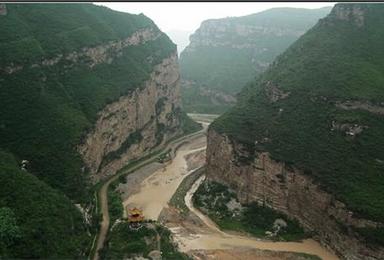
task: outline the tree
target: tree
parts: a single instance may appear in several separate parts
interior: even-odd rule
[[[7,255],[7,249],[11,246],[21,237],[21,233],[20,229],[17,224],[14,212],[10,208],[6,207],[1,207],[0,210],[0,243],[1,253],[0,257],[6,257]]]

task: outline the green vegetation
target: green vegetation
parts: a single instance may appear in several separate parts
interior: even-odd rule
[[[243,221],[247,231],[248,232],[255,235],[262,235],[261,232],[269,229],[273,227],[275,219],[283,219],[287,223],[287,227],[282,230],[279,234],[279,238],[287,241],[300,240],[307,237],[302,228],[297,220],[290,220],[287,216],[272,209],[266,206],[260,206],[255,203],[248,205],[244,213]]]
[[[181,111],[180,114],[181,124],[183,133],[188,134],[198,131],[202,129],[202,125],[201,124],[194,121],[183,111]]]
[[[17,162],[11,154],[0,151],[0,231],[0,246],[1,250],[0,257],[11,258],[78,258],[84,256],[87,252],[85,251],[89,244],[90,237],[85,233],[87,228],[83,222],[83,218],[80,212],[66,196],[50,187],[27,171],[20,170]]]
[[[362,110],[344,110],[336,107],[335,102],[353,100],[379,105],[384,99],[383,83],[384,77],[384,54],[382,46],[384,35],[380,25],[384,25],[384,6],[372,4],[339,4],[335,8],[342,7],[348,9],[356,7],[364,11],[364,25],[360,26],[352,18],[345,20],[337,19],[335,10],[305,34],[283,54],[277,58],[269,69],[255,81],[244,88],[240,95],[240,100],[236,107],[216,120],[211,127],[249,146],[252,155],[255,151],[268,151],[274,159],[294,165],[314,177],[321,187],[345,203],[356,215],[379,221],[384,220],[384,163],[383,137],[384,123],[382,116]],[[366,126],[360,134],[351,136],[340,130],[332,130],[332,121],[340,124],[349,123]],[[271,91],[272,85],[284,93],[289,93],[288,97],[272,102],[267,93]]]
[[[205,173],[205,168],[202,168],[197,170],[185,177],[173,195],[169,202],[170,205],[179,209],[181,214],[186,215],[189,211],[188,207],[185,204],[185,198],[186,194],[196,180]]]
[[[8,15],[0,17],[0,41],[1,43],[0,54],[2,58],[1,65],[12,62],[14,63],[21,62],[23,63],[37,61],[42,53],[45,56],[53,56],[59,53],[65,53],[79,49],[87,46],[92,47],[109,41],[121,39],[127,37],[137,30],[148,27],[154,26],[153,22],[142,14],[136,15],[119,12],[114,11],[105,7],[96,6],[91,4],[7,4]]]
[[[384,227],[380,227],[376,228],[364,227],[366,228],[355,228],[354,230],[358,232],[365,240],[368,245],[377,246],[375,245],[384,246]]]
[[[9,208],[13,213],[4,215],[12,228],[13,214],[16,221],[15,232],[5,230],[7,237],[1,240],[1,250],[0,257],[21,258],[79,258],[87,255],[92,239],[86,232],[94,232],[97,227],[99,217],[93,208],[91,214],[96,218],[89,228],[84,225],[80,211],[74,207],[74,203],[88,204],[93,191],[87,185],[87,172],[77,151],[77,147],[91,129],[97,118],[97,113],[106,105],[138,88],[142,88],[144,81],[148,79],[153,67],[176,51],[176,47],[165,34],[162,34],[152,21],[143,15],[134,15],[113,11],[104,7],[87,4],[7,4],[7,15],[0,17],[0,104],[0,149],[7,151],[7,157],[3,153],[1,158],[4,165],[12,164],[17,166],[23,160],[29,161],[26,167],[27,172],[2,167],[0,173],[1,179],[0,206],[3,213]],[[121,53],[107,53],[114,59],[109,63],[101,63],[90,68],[85,59],[79,59],[76,64],[64,59],[52,66],[37,67],[32,65],[47,59],[115,41],[124,39],[136,31],[147,28],[161,35],[154,40],[134,46],[125,47]],[[119,217],[117,198],[110,193],[112,203],[111,217]],[[140,133],[136,133],[126,140],[123,150],[140,139]],[[22,70],[9,74],[3,72],[7,66],[22,66]],[[109,155],[107,160],[120,155],[121,150]],[[16,227],[20,230],[21,236],[17,236]]]
[[[21,237],[21,232],[19,226],[17,225],[15,216],[11,208],[6,207],[2,207],[1,209],[0,207],[0,246],[1,252],[5,252],[2,254],[7,257],[8,257],[8,251]]]
[[[110,224],[113,225],[117,219],[121,218],[123,215],[123,211],[124,211],[120,194],[116,190],[121,179],[119,177],[118,179],[110,184],[107,195],[108,197],[108,205],[110,221]],[[124,177],[124,174],[120,176]]]
[[[100,167],[102,167],[106,165],[110,162],[116,159],[120,158],[121,155],[129,149],[131,145],[139,143],[143,138],[140,132],[141,131],[136,131],[132,133],[127,137],[127,138],[121,145],[117,150],[109,152],[103,159],[102,164],[101,162]]]
[[[166,152],[161,154],[157,157],[157,161],[161,163],[167,162],[168,161],[172,159],[171,156],[171,149],[167,149],[169,150],[167,151]]]
[[[170,153],[170,149],[164,150],[159,149],[153,151],[149,154],[137,160],[130,162],[122,168],[114,175],[109,178],[114,178],[114,179],[108,188],[108,208],[110,216],[110,225],[112,225],[117,219],[121,217],[123,212],[122,201],[120,195],[116,193],[116,188],[119,183],[126,183],[126,175],[133,173],[136,168],[142,163],[152,157],[153,158],[140,167],[153,162],[161,158]],[[106,179],[93,186],[93,188],[96,192],[96,196],[104,183],[108,181],[108,179]],[[167,141],[167,144],[174,142],[180,141],[183,137],[177,136]],[[97,221],[101,220],[101,215],[96,215],[97,212],[93,212],[94,223],[100,223]],[[95,246],[94,248],[93,246],[92,251],[89,255],[94,255]],[[156,154],[159,157],[155,158]],[[109,235],[111,239],[112,235]]]
[[[216,182],[208,181],[204,181],[195,193],[193,197],[193,201],[194,205],[207,215],[222,229],[227,230],[231,230],[249,233],[257,237],[266,237],[266,232],[275,232],[278,224],[282,222],[281,227],[275,235],[270,237],[275,240],[282,240],[287,241],[300,240],[307,237],[297,220],[290,220],[287,216],[272,209],[266,206],[259,206],[256,202],[245,206],[237,202],[237,198],[235,193],[231,191],[225,186]]]
[[[178,251],[177,250],[177,245],[174,244],[171,238],[171,232],[165,227],[158,225],[157,224],[156,229],[157,232],[160,236],[160,247],[162,254],[162,258],[165,259],[183,260],[192,259],[189,257],[185,254]]]
[[[265,70],[268,65],[303,33],[316,23],[318,19],[329,13],[330,8],[312,9],[276,8],[243,17],[235,17],[204,21],[201,26],[192,36],[193,47],[189,46],[180,54],[180,67],[183,81],[182,88],[182,97],[184,106],[187,112],[212,113],[221,114],[234,104],[216,93],[233,96],[248,82],[253,80],[255,76]],[[214,43],[210,45],[200,45],[199,41],[208,41]],[[220,31],[224,26],[225,32]],[[257,29],[258,25],[264,29]],[[214,25],[220,29],[215,30]]]
[[[153,229],[149,229],[144,227],[137,231],[129,229],[129,223],[123,222],[114,227],[114,228],[109,234],[107,238],[106,245],[100,253],[101,259],[122,259],[129,256],[137,255],[141,255],[146,256],[151,251],[156,249],[156,233]],[[151,244],[147,244],[145,237],[152,239]]]
[[[0,131],[0,146],[15,154],[19,160],[25,159],[31,161],[28,170],[53,187],[62,191],[71,198],[78,201],[86,199],[85,174],[81,172],[82,162],[76,148],[87,131],[91,129],[97,117],[97,112],[107,104],[143,85],[144,81],[149,77],[153,67],[175,51],[175,45],[163,33],[158,39],[140,45],[124,48],[120,57],[116,56],[111,64],[100,64],[89,69],[81,60],[74,66],[61,62],[54,66],[38,68],[29,68],[32,60],[12,54],[12,62],[18,64],[19,60],[23,62],[24,70],[10,75],[4,74],[0,83],[1,120]],[[44,57],[55,55],[124,38],[143,28],[152,28],[155,32],[159,30],[151,20],[142,15],[133,15],[116,12],[106,8],[87,4],[48,4],[18,5],[8,4],[8,15],[0,17],[1,44],[13,44],[16,40],[32,39],[40,45]],[[82,38],[85,30],[93,33],[94,41],[88,39],[84,42],[77,38]],[[0,66],[8,65],[9,61],[5,58],[0,62]],[[18,50],[23,54],[27,50]],[[119,155],[112,154],[107,158]],[[132,141],[128,139],[127,146]],[[40,59],[42,55],[36,54]]]
[[[107,245],[100,254],[101,259],[122,259],[137,256],[147,257],[150,252],[154,250],[161,250],[162,259],[173,259],[178,260],[189,259],[185,254],[178,252],[176,247],[171,240],[171,234],[169,230],[155,223],[150,223],[146,224],[138,230],[130,230],[128,222],[123,222],[114,227],[107,239]]]

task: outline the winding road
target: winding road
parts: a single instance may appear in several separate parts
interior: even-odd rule
[[[125,175],[138,169],[150,163],[153,163],[160,154],[165,152],[171,150],[170,154],[173,156],[175,155],[175,151],[181,144],[199,136],[204,135],[207,129],[207,125],[203,123],[203,129],[197,132],[184,136],[172,141],[163,147],[158,148],[153,151],[154,155],[144,160],[139,163],[135,164],[131,167],[128,167],[125,171],[115,175],[106,180],[98,192],[98,196],[100,204],[100,209],[103,218],[101,223],[96,245],[94,252],[93,260],[99,260],[99,250],[103,248],[106,236],[107,236],[110,224],[109,212],[108,207],[108,198],[107,194],[108,190],[110,184],[122,175]],[[159,153],[159,151],[163,151]]]

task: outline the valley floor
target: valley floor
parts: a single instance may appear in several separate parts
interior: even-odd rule
[[[144,216],[148,219],[155,220],[171,230],[174,241],[180,250],[196,259],[205,259],[213,257],[224,259],[320,259],[332,260],[338,258],[315,241],[311,239],[307,239],[301,242],[280,242],[264,241],[241,234],[228,233],[219,229],[216,224],[194,207],[192,203],[192,196],[204,179],[204,175],[188,185],[194,184],[186,190],[186,194],[180,193],[189,212],[182,212],[169,203],[179,186],[184,185],[183,180],[190,175],[195,174],[195,170],[202,167],[205,163],[206,135],[198,135],[179,144],[172,160],[163,164],[154,162],[128,175],[125,184],[120,184],[118,189],[122,195],[124,210],[131,207],[138,207],[143,210]],[[194,115],[193,114],[193,118],[204,122],[205,131],[212,116]]]

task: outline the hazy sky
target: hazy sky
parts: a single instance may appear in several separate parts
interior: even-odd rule
[[[317,8],[334,5],[334,3],[320,2],[297,3],[295,2],[259,2],[261,3],[239,2],[234,3],[228,2],[224,2],[220,3],[216,2],[180,2],[176,3],[168,2],[159,2],[155,3],[145,2],[132,2],[124,3],[114,2],[108,3],[97,3],[108,7],[115,10],[136,14],[143,13],[154,21],[161,30],[165,32],[174,30],[189,31],[195,31],[203,20],[214,18],[221,18],[231,16],[241,16],[259,12],[268,9],[276,7]]]
[[[108,2],[104,3],[96,3],[94,4],[106,6],[114,10],[136,14],[143,13],[154,21],[158,27],[170,37],[178,46],[179,53],[189,44],[189,35],[193,33],[200,25],[202,21],[213,18],[222,18],[232,16],[242,16],[263,11],[271,8],[282,7],[309,8],[309,9],[320,8],[326,6],[332,6],[336,3],[322,2],[308,2],[306,3],[300,2],[220,2],[147,2]]]

